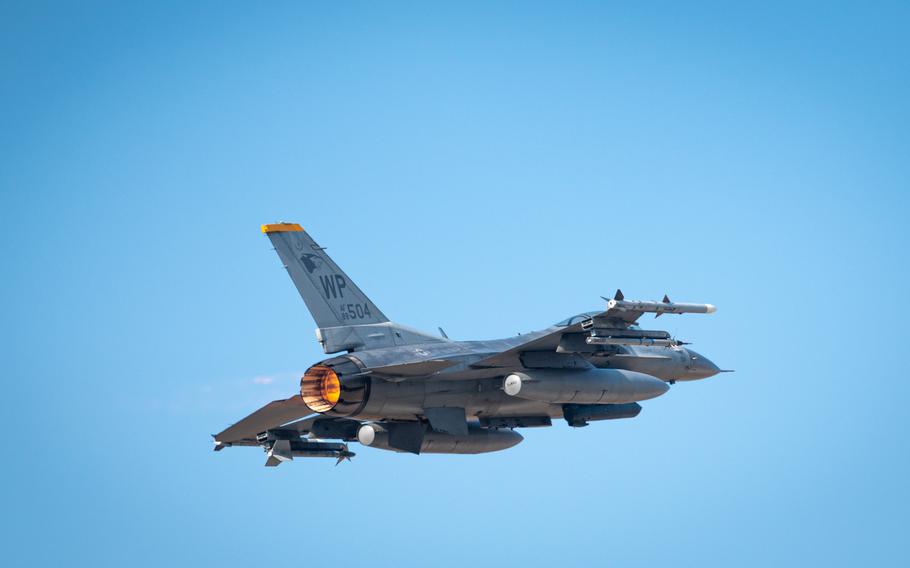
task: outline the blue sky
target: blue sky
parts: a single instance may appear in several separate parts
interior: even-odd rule
[[[0,218],[5,229],[0,338],[5,363],[2,560],[5,565],[248,565],[255,562],[351,565],[604,565],[631,566],[904,565],[910,471],[906,321],[910,128],[910,13],[905,3],[764,3],[760,6],[582,3],[344,3],[78,3],[21,2],[0,6]],[[362,448],[351,465],[312,460],[266,470],[261,451],[239,448],[214,454],[209,436],[271,399],[291,395],[300,373],[323,356],[313,337],[313,323],[258,226],[279,219],[299,221],[392,319],[430,331],[441,324],[454,339],[494,338],[539,328],[579,311],[595,309],[619,286],[631,297],[715,303],[713,317],[665,317],[657,321],[734,374],[675,387],[632,420],[527,431],[525,442],[510,451],[474,457],[400,455]]]

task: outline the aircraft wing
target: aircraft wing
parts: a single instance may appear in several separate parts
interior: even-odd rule
[[[296,395],[286,399],[273,401],[214,436],[218,449],[227,445],[258,445],[256,438],[257,434],[312,414],[311,410],[305,404],[301,396]]]
[[[475,362],[471,366],[475,368],[506,367],[516,364],[525,352],[551,352],[567,360],[550,360],[556,365],[576,365],[568,360],[573,353],[593,351],[590,346],[603,345],[628,345],[661,346],[673,345],[674,341],[667,332],[642,330],[633,326],[644,313],[654,313],[656,318],[663,314],[712,313],[717,310],[712,304],[674,303],[665,295],[662,301],[628,301],[618,289],[613,299],[607,299],[607,307],[605,311],[591,314],[574,324],[553,328],[529,336],[528,340],[496,354]]]
[[[539,334],[528,334],[528,341],[519,344],[511,348],[481,360],[475,362],[470,366],[477,368],[504,367],[513,366],[522,353],[528,351],[556,351],[564,335],[574,333],[581,333],[583,322],[571,325],[543,331]]]
[[[571,325],[560,327],[550,330],[546,330],[540,334],[529,334],[528,341],[472,364],[471,367],[492,367],[509,366],[514,363],[520,354],[527,351],[555,351],[562,341],[563,336],[570,334],[581,334],[590,330],[595,326],[619,329],[624,329],[635,323],[644,311],[622,310],[614,308],[608,308],[607,310],[593,315],[591,317]]]

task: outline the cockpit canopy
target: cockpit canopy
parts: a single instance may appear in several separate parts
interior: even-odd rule
[[[565,319],[554,324],[555,326],[560,327],[565,327],[573,325],[579,323],[584,320],[592,317],[602,312],[594,311],[589,312],[584,312]]]
[[[584,312],[565,319],[553,325],[557,327],[565,327],[577,324],[585,320],[602,313],[602,311],[592,311],[588,312]],[[628,326],[629,329],[640,329],[637,325],[633,324]]]

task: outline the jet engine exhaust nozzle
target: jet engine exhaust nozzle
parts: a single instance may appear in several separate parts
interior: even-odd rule
[[[331,410],[339,401],[341,390],[341,385],[338,377],[334,370],[324,365],[315,365],[306,371],[301,380],[301,395],[306,405],[313,411],[322,413]]]
[[[351,416],[361,411],[366,404],[370,394],[371,382],[361,363],[352,357],[342,356],[322,361],[310,367],[300,380],[300,394],[306,406],[312,411],[333,416]]]

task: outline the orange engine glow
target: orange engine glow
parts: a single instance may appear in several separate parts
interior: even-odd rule
[[[337,374],[330,368],[323,365],[313,365],[301,379],[301,395],[306,405],[315,412],[326,412],[330,410],[336,405],[340,398],[341,386]]]

